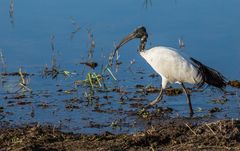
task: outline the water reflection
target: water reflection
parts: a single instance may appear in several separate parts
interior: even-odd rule
[[[151,8],[152,4],[152,0],[144,0],[144,4],[145,8],[148,8],[150,6]]]
[[[91,28],[88,28],[86,29],[88,34],[88,38],[90,43],[88,51],[88,58],[90,61],[93,57],[95,45],[95,41],[93,37],[93,34]]]
[[[14,26],[15,24],[14,11],[14,0],[10,0],[9,14],[10,20],[11,25]]]
[[[70,39],[73,40],[74,37],[80,30],[81,29],[79,24],[74,20],[76,19],[71,18],[71,22],[74,27],[74,29],[71,33]]]

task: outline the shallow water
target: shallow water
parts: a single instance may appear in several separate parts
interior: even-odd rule
[[[91,133],[100,133],[107,130],[113,132],[132,132],[144,129],[147,122],[135,114],[141,108],[133,107],[129,104],[138,103],[145,104],[156,97],[158,93],[148,94],[136,93],[137,89],[135,85],[140,84],[145,86],[150,85],[160,87],[160,77],[152,78],[148,76],[155,72],[137,53],[138,40],[133,41],[121,48],[120,57],[121,65],[117,72],[111,70],[118,80],[116,81],[106,72],[105,84],[109,88],[121,88],[129,93],[106,92],[98,92],[94,88],[95,94],[100,99],[87,100],[84,96],[85,92],[89,93],[89,87],[73,85],[76,80],[85,80],[88,72],[101,73],[115,44],[134,29],[140,25],[146,26],[149,36],[147,48],[159,45],[179,48],[178,42],[181,37],[186,45],[181,51],[220,71],[229,79],[239,79],[240,72],[239,59],[240,19],[239,0],[228,1],[224,0],[201,1],[193,0],[162,0],[158,1],[152,0],[112,1],[108,0],[98,1],[80,1],[76,0],[68,1],[58,0],[46,1],[48,0],[34,1],[26,0],[20,1],[0,0],[0,17],[1,21],[0,30],[0,48],[3,52],[6,68],[1,64],[2,71],[13,72],[18,72],[20,67],[26,72],[34,75],[27,77],[30,81],[27,86],[32,89],[32,94],[26,93],[26,97],[21,99],[14,98],[18,89],[19,77],[15,76],[2,77],[3,84],[0,92],[1,96],[0,107],[3,107],[2,120],[17,124],[37,122],[42,123],[50,123],[60,127],[64,130],[69,131]],[[204,92],[192,93],[193,106],[196,111],[196,116],[209,116],[208,110],[217,107],[223,110],[219,113],[215,113],[210,117],[217,118],[238,118],[240,113],[239,90],[229,87],[225,90],[235,93],[232,95],[225,95],[221,92],[207,87]],[[183,94],[178,96],[167,96],[157,106],[174,108],[172,117],[188,115],[188,107]],[[56,57],[57,63],[62,71],[69,71],[75,74],[65,77],[61,75],[54,79],[50,77],[42,78],[41,74],[45,66],[51,67],[53,53]],[[92,60],[96,61],[100,65],[94,70],[78,63],[88,61],[88,51],[94,41],[95,46]],[[227,100],[224,104],[214,103],[210,100],[217,99],[222,99],[223,95]],[[130,99],[134,97],[146,99],[141,101]],[[93,35],[93,42],[89,37],[89,31]],[[54,54],[50,44],[54,43]],[[122,96],[124,103],[118,103]],[[112,96],[108,100],[103,96]],[[18,95],[23,94],[19,90]],[[78,98],[73,102],[72,98]],[[27,105],[21,102],[29,102]],[[172,86],[179,87],[177,84]]]

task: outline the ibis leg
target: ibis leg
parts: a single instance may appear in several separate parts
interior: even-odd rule
[[[183,83],[181,84],[184,92],[186,96],[189,107],[190,112],[190,116],[192,116],[194,114],[193,111],[191,102],[190,95],[187,91]]]
[[[148,104],[145,108],[146,109],[147,109],[153,106],[157,103],[160,102],[163,96],[163,90],[161,87],[160,92],[156,99]]]

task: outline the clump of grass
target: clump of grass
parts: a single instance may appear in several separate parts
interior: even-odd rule
[[[57,77],[60,72],[59,68],[60,68],[58,64],[57,63],[57,54],[55,48],[55,37],[56,36],[52,35],[50,41],[51,48],[52,52],[51,62],[51,66],[50,68],[46,65],[44,68],[42,75],[45,77],[50,76],[54,79]]]
[[[89,72],[87,75],[85,80],[79,80],[75,81],[75,85],[79,85],[83,84],[84,86],[88,86],[92,88],[92,89],[96,88],[100,88],[102,87],[102,83],[103,79],[102,75],[98,74],[94,72]]]

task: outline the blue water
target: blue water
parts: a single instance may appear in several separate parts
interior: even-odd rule
[[[91,0],[85,1],[44,0],[38,1],[25,0],[19,1],[12,1],[13,12],[11,17],[9,13],[11,0],[0,1],[0,48],[4,56],[8,72],[17,72],[20,67],[25,71],[32,74],[28,87],[33,90],[33,94],[26,94],[30,96],[21,100],[9,99],[4,99],[5,97],[12,98],[18,88],[19,77],[4,77],[8,84],[2,85],[0,93],[0,106],[4,107],[4,112],[0,114],[4,115],[4,120],[16,124],[36,122],[53,124],[57,126],[62,126],[64,130],[68,131],[92,133],[100,133],[106,130],[116,132],[133,132],[144,128],[144,123],[136,116],[130,116],[122,111],[133,110],[137,112],[138,108],[130,108],[131,100],[122,105],[118,101],[122,94],[112,92],[108,95],[114,96],[108,100],[104,99],[105,93],[95,93],[100,97],[99,102],[93,102],[86,106],[87,102],[83,94],[89,90],[85,87],[76,87],[73,83],[77,80],[84,80],[87,73],[93,70],[78,64],[87,60],[87,52],[91,46],[87,31],[91,31],[95,45],[94,52],[92,60],[96,61],[100,65],[93,71],[99,74],[102,70],[101,66],[106,65],[108,57],[115,45],[125,36],[141,25],[145,26],[149,34],[147,48],[160,45],[179,48],[178,39],[183,38],[186,47],[181,51],[220,71],[229,79],[239,79],[240,73],[239,63],[240,52],[239,48],[240,30],[240,12],[239,7],[240,1],[236,0],[204,0],[200,1],[194,0],[124,0],[112,1],[108,0],[96,1]],[[117,72],[112,71],[118,80],[114,81],[111,77],[106,82],[108,87],[119,87],[131,93],[123,96],[131,97],[140,95],[135,93],[137,84],[160,86],[160,78],[149,78],[150,74],[155,73],[137,53],[138,40],[129,43],[121,48],[120,59],[123,63]],[[193,107],[198,111],[195,116],[203,116],[208,115],[208,110],[216,106],[224,110],[215,114],[216,118],[238,118],[240,113],[239,108],[239,90],[228,87],[226,91],[232,91],[236,95],[227,95],[228,101],[223,105],[210,103],[212,99],[221,98],[224,93],[207,88],[203,93],[192,93]],[[54,44],[57,62],[61,69],[76,73],[69,77],[61,76],[55,79],[41,77],[41,73],[45,65],[51,66],[52,51],[51,46],[51,36],[55,36]],[[187,116],[188,108],[184,95],[173,97],[164,97],[164,101],[157,106],[170,107],[175,110],[172,116]],[[65,100],[73,97],[82,100],[73,103],[81,108],[70,111],[66,110],[65,106],[69,104]],[[121,124],[131,123],[137,123],[129,129],[129,125],[114,129],[109,125],[122,118]],[[100,109],[115,109],[110,113],[99,113],[93,111],[97,103],[104,104]],[[22,106],[16,105],[9,106],[8,100],[15,102],[22,101],[31,101],[31,104]],[[89,128],[89,121],[107,125],[100,128]],[[77,88],[77,91],[67,95],[58,91],[59,89],[68,90]],[[144,95],[148,101],[140,102],[144,104],[155,98],[157,94]],[[37,105],[44,103],[49,103],[49,107],[44,109]],[[78,25],[81,29],[72,36]],[[31,117],[31,110],[35,110],[35,116]],[[130,65],[132,60],[136,60],[134,64]]]

